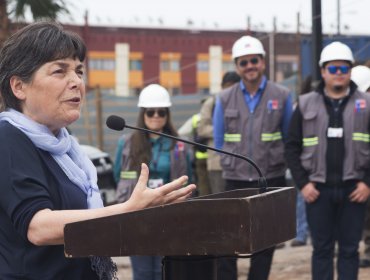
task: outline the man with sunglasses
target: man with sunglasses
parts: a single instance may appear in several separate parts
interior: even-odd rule
[[[358,65],[353,67],[351,73],[351,79],[355,82],[358,87],[359,91],[370,93],[370,67],[363,65]],[[364,250],[363,258],[360,259],[359,264],[359,268],[370,268],[370,200],[368,200],[365,217],[365,223],[363,233]]]
[[[243,36],[234,43],[232,50],[232,54],[237,72],[241,78],[240,82],[222,91],[217,98],[213,118],[215,147],[244,155],[253,159],[260,168],[266,178],[269,187],[278,187],[285,186],[285,173],[286,169],[284,157],[284,146],[283,139],[287,130],[292,110],[291,96],[288,89],[268,80],[264,74],[265,70],[265,51],[261,42],[256,38],[249,36]],[[223,171],[223,177],[226,181],[226,190],[246,188],[255,188],[259,186],[258,182],[259,176],[255,169],[245,161],[221,154],[221,164]],[[251,264],[248,276],[248,280],[267,280],[271,266],[274,248],[270,248],[251,257]],[[231,259],[223,266],[224,270],[220,279],[237,280],[236,259]]]
[[[332,280],[334,276],[334,268],[333,264],[335,243],[338,242],[337,274],[339,279],[354,280],[358,278],[358,247],[361,237],[364,221],[366,202],[370,194],[370,173],[369,169],[370,157],[370,95],[364,93],[357,90],[357,86],[351,80],[351,70],[354,60],[352,53],[349,47],[339,42],[334,42],[323,48],[319,63],[322,79],[316,90],[299,97],[299,101],[291,121],[286,148],[286,159],[294,179],[306,202],[307,219],[311,234],[313,247],[312,264],[312,280]]]

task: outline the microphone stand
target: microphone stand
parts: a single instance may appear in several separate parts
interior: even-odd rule
[[[166,137],[179,141],[192,145],[193,145],[204,148],[210,150],[217,151],[215,152],[226,154],[246,161],[252,165],[255,168],[259,175],[258,183],[259,187],[259,193],[265,193],[267,190],[267,182],[260,169],[254,161],[247,157],[239,154],[229,152],[202,144],[184,139],[180,138],[170,135],[159,132],[156,132],[148,129],[130,126],[126,124],[124,126],[131,129],[144,131],[145,132],[158,135],[161,136]]]

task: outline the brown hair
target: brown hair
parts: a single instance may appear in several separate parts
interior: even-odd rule
[[[139,174],[141,166],[141,163],[149,164],[152,154],[152,148],[149,136],[149,133],[144,133],[139,131],[135,131],[132,135],[131,140],[130,155],[129,153],[130,163],[130,170],[136,170]],[[171,121],[171,116],[169,108],[167,108],[167,120],[165,125],[163,129],[163,133],[168,134],[174,136],[179,136]],[[141,108],[139,114],[137,121],[137,126],[143,128],[147,128],[144,121],[145,108]],[[176,140],[172,140],[171,150],[175,146]]]
[[[86,54],[86,48],[81,38],[75,33],[64,30],[60,24],[53,22],[38,22],[29,25],[21,29],[10,37],[4,44],[0,52],[0,91],[4,108],[12,108],[21,112],[20,101],[14,95],[10,86],[10,79],[14,76],[18,76],[23,81],[27,83],[32,81],[34,73],[43,65],[48,62],[60,59],[69,58],[78,58],[81,62],[84,61]]]

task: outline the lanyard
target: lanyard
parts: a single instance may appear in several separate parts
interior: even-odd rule
[[[163,144],[162,138],[161,138],[157,141],[159,141],[159,148],[157,153],[155,159],[152,160],[152,162],[153,170],[152,170],[155,175],[157,172],[158,163],[161,152],[162,152]]]

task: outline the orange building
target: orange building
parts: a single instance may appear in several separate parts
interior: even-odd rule
[[[87,25],[81,26],[67,25],[66,28],[79,33],[86,43],[88,49],[87,68],[87,85],[92,88],[98,86],[104,91],[115,95],[126,96],[133,96],[138,94],[143,87],[151,83],[159,83],[168,89],[172,95],[183,94],[205,93],[218,91],[223,73],[234,69],[234,64],[231,58],[231,48],[235,40],[244,35],[249,34],[258,38],[262,41],[267,53],[266,62],[274,66],[273,73],[279,81],[284,79],[287,72],[297,72],[299,57],[299,43],[295,34],[279,34],[274,37],[274,53],[272,58],[269,48],[271,44],[270,37],[265,33],[257,33],[245,30],[225,31],[132,28],[122,27],[105,27],[91,26]]]

